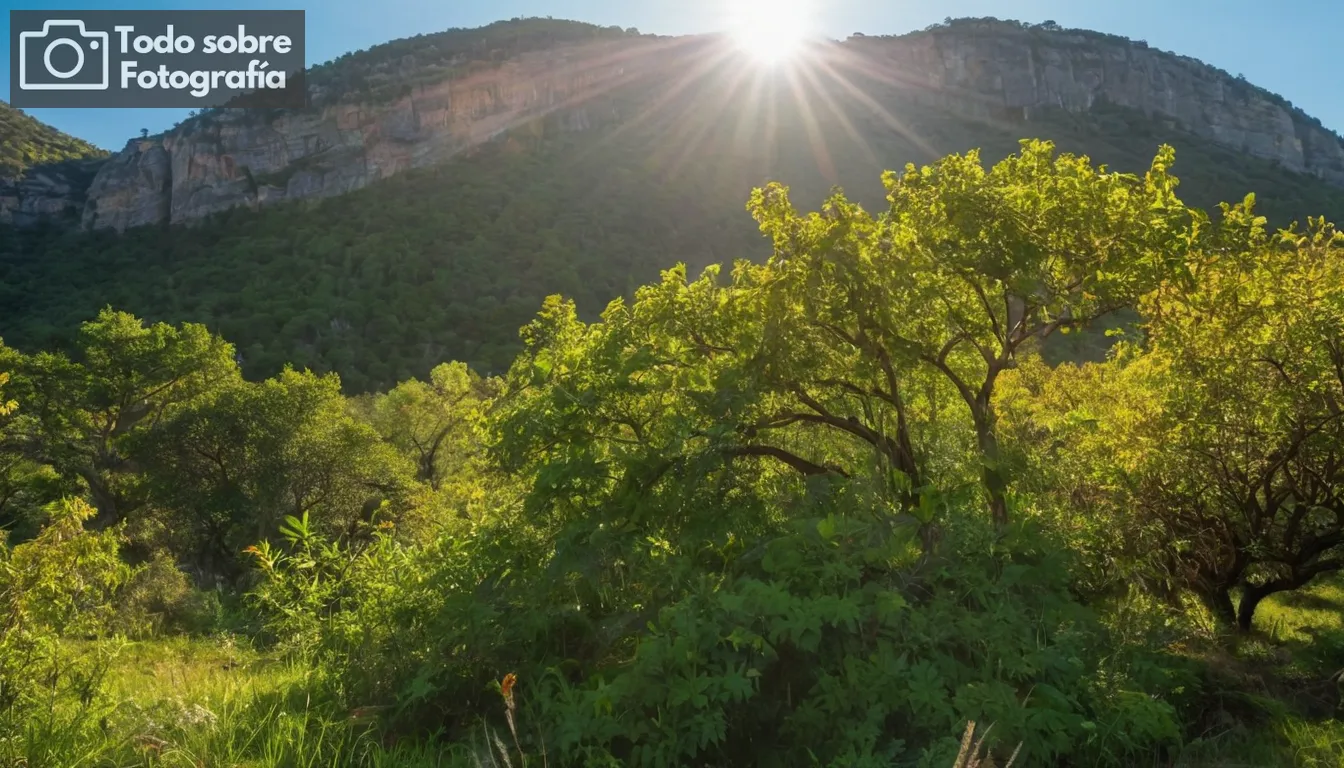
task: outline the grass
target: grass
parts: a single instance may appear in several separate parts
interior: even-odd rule
[[[1313,722],[1294,714],[1282,714],[1264,728],[1235,725],[1214,736],[1198,740],[1186,746],[1174,764],[1180,768],[1271,768],[1294,766],[1301,768],[1337,768],[1344,765],[1344,726],[1335,721]]]
[[[1344,577],[1321,581],[1301,591],[1270,596],[1257,610],[1254,635],[1240,639],[1218,659],[1212,653],[1205,658],[1221,680],[1228,681],[1226,696],[1236,708],[1260,713],[1263,724],[1248,724],[1244,718],[1228,718],[1227,722],[1186,747],[1176,764],[1193,768],[1235,768],[1239,766],[1295,766],[1319,768],[1344,766],[1344,723],[1338,719],[1340,694],[1339,671],[1344,665]]]
[[[1306,675],[1335,675],[1344,664],[1344,579],[1337,578],[1318,583],[1298,592],[1278,594],[1268,598],[1257,611],[1256,628],[1270,641],[1288,652]]]
[[[227,639],[174,638],[127,644],[120,648],[107,672],[104,697],[85,710],[65,696],[41,727],[30,727],[22,753],[7,755],[12,764],[31,767],[72,768],[114,766],[157,768],[315,768],[323,766],[438,768],[471,764],[465,751],[422,744],[384,744],[368,723],[310,696],[309,673],[303,666],[258,653]],[[72,644],[71,652],[88,655],[93,649]],[[0,749],[0,764],[8,765],[4,752]]]

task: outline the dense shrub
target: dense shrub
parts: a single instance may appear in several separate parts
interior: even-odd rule
[[[679,765],[700,761],[718,764],[806,765],[813,758],[832,765],[949,764],[958,746],[951,737],[967,719],[996,723],[998,741],[1035,761],[1064,758],[1122,765],[1127,757],[1177,745],[1181,732],[1166,675],[1132,674],[1134,660],[1118,652],[1097,617],[1071,595],[1067,560],[1042,531],[1024,528],[999,541],[980,521],[952,525],[936,552],[920,555],[915,530],[858,510],[793,520],[776,535],[737,543],[730,565],[666,587],[664,600],[633,615],[600,618],[586,606],[560,604],[549,569],[519,560],[511,573],[489,555],[490,544],[509,537],[505,528],[408,553],[387,538],[362,552],[294,535],[291,553],[257,552],[267,579],[257,592],[277,632],[297,641],[349,705],[389,705],[393,719],[409,729],[441,722],[464,738],[484,719],[504,733],[504,709],[489,683],[515,672],[521,748],[575,764]],[[696,550],[686,542],[648,551],[670,574],[692,569]]]
[[[11,548],[0,542],[0,733],[9,734],[0,741],[0,759],[13,760],[61,732],[75,732],[95,726],[87,714],[99,701],[109,653],[116,645],[101,642],[118,618],[114,607],[117,592],[132,574],[119,556],[119,540],[115,531],[87,532],[83,525],[95,511],[77,498],[53,506],[49,511],[51,521],[34,540]],[[89,642],[81,646],[69,646],[65,640]]]

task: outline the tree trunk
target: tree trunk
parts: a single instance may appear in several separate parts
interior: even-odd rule
[[[1261,601],[1275,590],[1266,586],[1248,586],[1243,587],[1243,592],[1238,607],[1236,625],[1238,631],[1244,634],[1252,631],[1254,614]]]
[[[981,454],[982,470],[982,480],[988,495],[989,509],[994,524],[999,527],[1004,527],[1009,523],[1006,497],[1007,483],[1002,473],[998,443],[988,416],[977,414],[975,419],[977,432],[977,443]]]
[[[1340,570],[1339,563],[1332,562],[1318,563],[1294,574],[1290,577],[1279,579],[1256,585],[1242,584],[1243,590],[1237,613],[1237,626],[1239,631],[1248,632],[1252,631],[1255,611],[1264,599],[1276,593],[1293,591],[1304,588],[1320,575]]]
[[[87,484],[96,514],[93,519],[86,524],[89,529],[102,531],[122,521],[122,515],[118,508],[118,498],[107,482],[95,469],[81,468],[78,472]]]

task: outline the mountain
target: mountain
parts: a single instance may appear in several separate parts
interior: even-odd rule
[[[836,184],[867,206],[881,205],[880,171],[980,146],[988,162],[1014,151],[1020,137],[1042,137],[1125,171],[1143,171],[1161,142],[1175,145],[1186,201],[1207,206],[1256,191],[1263,211],[1281,224],[1311,213],[1344,220],[1344,141],[1286,101],[1217,69],[1111,35],[990,20],[962,20],[901,37],[861,36],[814,46],[788,68],[762,69],[718,37],[667,38],[570,22],[530,19],[409,38],[355,53],[312,70],[313,106],[304,112],[206,112],[159,136],[132,140],[54,215],[0,239],[0,303],[15,310],[0,317],[0,335],[15,345],[59,344],[84,319],[106,303],[152,318],[203,321],[238,343],[249,374],[268,374],[287,362],[338,372],[351,390],[384,387],[452,357],[498,372],[517,351],[517,331],[550,292],[570,294],[589,315],[677,261],[700,266],[768,253],[742,206],[751,187],[775,178],[791,185],[796,204],[811,208]]]
[[[0,223],[33,224],[42,219],[62,215],[82,203],[84,192],[109,153],[46,125],[0,100]]]
[[[263,113],[214,110],[157,137],[131,140],[94,178],[81,213],[84,227],[123,229],[144,224],[189,222],[232,207],[269,205],[295,199],[340,195],[412,168],[436,165],[498,133],[559,111],[572,129],[587,129],[618,90],[666,88],[674,77],[697,93],[721,84],[741,62],[723,54],[724,44],[712,38],[671,39],[594,26],[533,19],[501,23],[479,30],[456,30],[383,45],[314,70],[314,109]],[[815,51],[804,75],[826,92],[856,85],[878,102],[848,111],[863,119],[900,103],[939,109],[984,126],[1030,126],[1047,109],[1087,115],[1106,105],[1129,109],[1209,143],[1344,187],[1344,141],[1285,100],[1195,60],[1153,50],[1144,43],[1096,33],[988,20],[966,20],[899,37],[857,36]],[[672,73],[699,71],[692,81]]]

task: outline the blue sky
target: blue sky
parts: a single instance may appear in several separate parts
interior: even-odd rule
[[[1087,28],[1146,40],[1153,46],[1202,59],[1282,95],[1338,131],[1344,132],[1344,103],[1339,84],[1344,75],[1344,47],[1338,32],[1344,25],[1344,0],[1176,0],[818,0],[814,0],[816,33],[840,39],[852,33],[893,34],[922,28],[947,16],[995,16],[1036,22],[1051,19],[1065,26]],[[212,0],[206,4],[168,0],[0,0],[0,39],[8,47],[8,9],[301,8],[307,11],[307,55],[312,64],[392,39],[454,27],[472,27],[515,16],[550,16],[627,27],[660,34],[682,34],[722,30],[731,0],[357,0]],[[154,132],[170,126],[186,114],[179,110],[48,109],[31,111],[35,117],[105,148],[118,149],[142,127]],[[0,99],[9,100],[9,50],[0,59]]]

